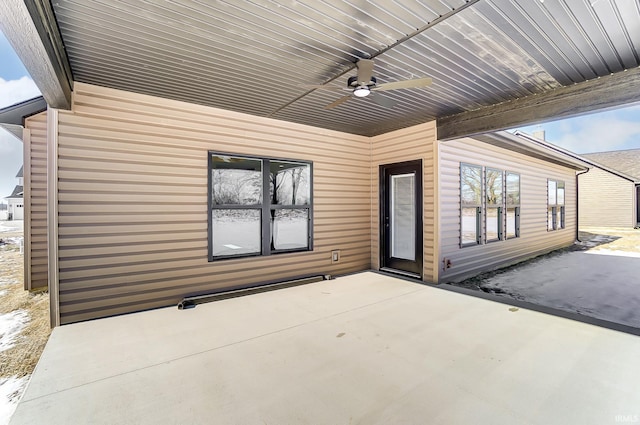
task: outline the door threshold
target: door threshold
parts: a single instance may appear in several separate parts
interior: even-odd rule
[[[380,271],[396,274],[408,277],[421,280],[422,278],[421,274],[391,268],[387,267],[383,267],[379,269],[381,270]]]

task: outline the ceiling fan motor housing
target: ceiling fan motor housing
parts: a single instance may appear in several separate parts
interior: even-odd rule
[[[357,87],[361,84],[359,84],[357,76],[351,76],[353,77],[349,77],[347,84],[348,87],[353,88]],[[376,78],[372,76],[370,80],[366,85],[368,87],[372,87],[376,85]]]

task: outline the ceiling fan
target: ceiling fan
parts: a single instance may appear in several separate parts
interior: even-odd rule
[[[371,95],[374,102],[382,106],[390,108],[394,106],[396,102],[388,98],[381,96],[376,96],[373,92],[402,89],[428,87],[432,82],[432,78],[424,78],[412,79],[386,83],[378,85],[376,79],[373,75],[374,60],[370,59],[360,59],[356,62],[357,72],[357,76],[350,77],[347,82],[347,87],[343,90],[349,90],[353,93],[342,97],[325,107],[324,109],[332,109],[354,97],[362,98]],[[318,86],[311,86],[312,88],[335,90],[335,88],[323,85]]]

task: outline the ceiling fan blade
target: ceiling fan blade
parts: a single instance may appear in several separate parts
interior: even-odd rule
[[[393,108],[396,104],[397,106],[397,102],[391,99],[384,96],[378,95],[371,93],[371,97],[372,101],[379,105],[384,107],[387,108]]]
[[[347,95],[342,97],[330,104],[323,108],[327,110],[332,109],[340,105],[345,102],[351,98],[351,95]]]
[[[357,78],[358,84],[362,84],[367,85],[371,82],[372,75],[373,73],[374,61],[370,59],[359,59],[356,65],[358,69],[358,73]]]
[[[432,78],[420,78],[418,79],[413,79],[400,81],[381,84],[371,89],[373,90],[380,91],[400,89],[415,88],[427,87],[432,84]]]

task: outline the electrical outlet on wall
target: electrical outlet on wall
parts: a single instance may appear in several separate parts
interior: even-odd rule
[[[340,259],[340,250],[335,250],[331,251],[331,263],[338,263]]]

